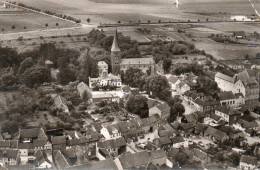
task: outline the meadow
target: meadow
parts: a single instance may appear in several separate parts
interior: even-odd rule
[[[48,16],[22,9],[16,9],[18,8],[12,9],[6,9],[2,7],[0,7],[0,34],[9,33],[22,32],[34,30],[54,29],[61,28],[65,28],[69,27],[76,26],[76,24]]]

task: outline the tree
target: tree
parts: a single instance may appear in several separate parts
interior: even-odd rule
[[[48,23],[47,24],[46,22],[45,27],[48,27]]]
[[[14,49],[7,47],[3,47],[5,48],[0,47],[0,66],[1,70],[3,68],[17,66],[19,65],[20,61],[21,58],[18,55],[17,51]]]
[[[172,61],[172,60],[168,58],[164,58],[163,61],[163,68],[165,73],[169,73],[171,67]]]
[[[76,76],[75,71],[74,72],[71,68],[67,67],[65,68],[59,68],[59,72],[57,76],[57,78],[58,82],[64,85],[69,84],[67,83],[72,82],[76,80]]]
[[[123,82],[128,85],[132,87],[139,87],[140,85],[140,81],[142,81],[142,77],[144,74],[140,69],[134,68],[130,68],[126,70],[124,74],[123,80],[124,80]]]
[[[91,19],[89,18],[87,18],[87,22],[90,23]]]
[[[144,87],[144,91],[145,89],[148,93],[152,93],[152,95],[155,99],[157,97],[163,100],[167,99],[166,98],[165,93],[162,93],[162,91],[169,90],[170,88],[169,82],[168,81],[166,77],[159,75],[151,75],[153,76],[149,76],[145,81],[146,81]]]
[[[148,117],[149,109],[148,110],[147,98],[143,96],[135,95],[130,95],[127,100],[125,104],[125,108],[130,112],[138,115],[142,118],[144,118]]]
[[[93,62],[91,73],[91,77],[93,78],[97,78],[99,75],[99,71],[98,67],[97,62]]]
[[[24,26],[24,30],[25,29],[28,27]]]
[[[168,119],[169,122],[171,122],[175,121],[177,117],[181,117],[185,111],[185,110],[184,106],[180,103],[174,103],[171,107],[170,113],[170,117]]]
[[[56,27],[59,26],[59,23],[56,23]]]
[[[41,84],[45,82],[49,82],[51,79],[51,73],[49,69],[45,67],[41,66],[35,66],[28,69],[22,74],[21,81],[22,82],[27,85],[27,86],[31,88],[32,87],[37,84]]]
[[[26,58],[22,61],[18,70],[18,74],[21,74],[19,75],[23,74],[26,69],[31,68],[34,64],[34,63],[31,57],[27,57],[29,58]]]
[[[9,73],[7,74],[2,75],[1,80],[1,86],[3,89],[7,89],[7,88],[12,86],[16,84],[17,82],[17,78],[13,75]]]

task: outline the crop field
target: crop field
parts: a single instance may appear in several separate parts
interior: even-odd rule
[[[17,32],[24,32],[33,30],[37,30],[42,29],[40,30],[49,29],[63,28],[70,27],[77,25],[75,24],[55,18],[37,13],[29,11],[22,9],[6,9],[2,7],[0,7],[0,34],[10,33]]]
[[[184,13],[182,12],[186,12],[181,5],[179,9],[174,5],[175,0],[162,0],[164,1],[148,0],[143,1],[139,0],[108,0],[110,1],[102,0],[76,0],[78,1],[70,0],[34,0],[30,1],[26,0],[11,0],[17,2],[21,2],[27,5],[46,10],[49,10],[54,12],[71,16],[76,18],[81,19],[81,22],[87,24],[87,18],[91,19],[91,24],[97,25],[101,23],[117,23],[119,20],[121,23],[136,22],[140,21],[143,22],[147,22],[149,19],[151,22],[155,22],[159,20],[164,21],[177,21],[179,20],[186,21],[188,20],[195,21],[199,19],[204,20],[207,18],[202,15]],[[219,18],[214,16],[208,16],[212,20],[219,20]],[[186,3],[182,5],[190,5]]]
[[[181,2],[180,9],[186,12],[203,13],[207,14],[214,13],[225,13],[233,15],[251,15],[255,13],[255,12],[248,0],[216,0],[212,1],[208,0],[184,0],[182,4]],[[256,8],[260,10],[260,2],[257,0],[252,0],[252,2],[255,6]]]

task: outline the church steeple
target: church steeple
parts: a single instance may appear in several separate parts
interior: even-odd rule
[[[117,31],[116,29],[115,33],[112,46],[111,48],[111,52],[121,52],[121,51],[118,45],[118,36]]]
[[[121,51],[118,45],[118,38],[117,29],[115,32],[113,43],[111,49],[111,62],[112,70],[112,74],[119,75],[120,73],[120,61],[121,63],[120,53]]]

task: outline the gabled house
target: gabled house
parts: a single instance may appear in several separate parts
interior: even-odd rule
[[[131,154],[132,153],[120,155],[119,157],[115,159],[115,162],[118,168],[118,170],[129,169],[144,168],[148,167],[147,166],[151,161],[151,156],[148,152],[144,151],[142,152],[138,152]]]
[[[70,161],[71,165],[75,165],[75,164],[77,160],[77,158],[74,148],[70,148],[70,149],[63,150],[62,153],[65,157],[67,159]]]
[[[236,97],[232,92],[233,91],[223,91],[225,92],[221,92],[218,94],[221,106],[239,107],[237,106],[239,106],[237,102]]]
[[[170,106],[166,103],[162,103],[164,104],[159,104],[149,109],[149,116],[151,116],[157,114],[158,114],[161,119],[166,120],[170,115]]]
[[[81,98],[81,99],[88,98],[89,101],[91,101],[92,97],[92,91],[93,93],[92,89],[89,88],[88,85],[83,82],[79,83],[77,86],[77,90]]]
[[[65,136],[53,136],[55,137],[51,137],[52,146],[53,150],[65,150],[66,148],[67,142]]]
[[[52,168],[52,164],[48,158],[45,152],[41,150],[39,150],[35,153],[35,157],[34,164],[35,168],[40,169],[48,169]]]
[[[62,110],[63,112],[68,113],[69,113],[69,108],[68,108],[66,100],[61,96],[56,94],[57,95],[52,95],[52,97],[54,101],[54,105],[58,108]]]
[[[101,129],[103,128],[101,124],[99,123],[93,123],[91,126],[92,129],[97,132],[100,133]]]
[[[172,142],[170,138],[168,137],[162,137],[154,139],[153,143],[159,148],[166,150],[167,150],[172,147]]]
[[[186,136],[187,136],[193,133],[194,131],[195,123],[182,123],[181,125],[181,129],[183,132],[185,137]]]
[[[56,168],[59,169],[68,169],[72,167],[71,162],[64,156],[60,150],[57,150],[53,151],[53,160]]]
[[[171,84],[171,89],[172,91],[176,91],[177,89],[178,84],[182,81],[177,77],[173,76],[170,76],[168,79],[170,86]]]
[[[189,147],[188,146],[188,141],[185,141],[183,137],[173,137],[175,138],[171,138],[173,144],[173,148]]]
[[[240,169],[249,170],[257,168],[256,165],[257,167],[257,158],[255,157],[243,155],[240,157],[239,169],[240,167]]]
[[[241,112],[235,110],[230,107],[225,106],[221,106],[223,107],[220,107],[215,110],[215,114],[222,117],[225,121],[229,123],[229,125],[232,125],[238,121],[242,114]]]
[[[236,123],[233,124],[233,127],[236,129],[238,129],[245,132],[249,135],[251,136],[252,135],[255,133],[257,133],[259,131],[259,127],[257,122],[254,121],[250,122],[247,121],[243,119],[239,119]]]
[[[96,170],[100,169],[101,170],[106,170],[104,169],[109,170],[113,170],[118,169],[118,168],[114,160],[112,159],[108,159],[106,160],[102,160],[92,163],[91,166],[90,170]],[[83,169],[89,169],[88,167],[84,167]]]
[[[125,152],[126,152],[126,142],[124,138],[122,137],[120,137],[120,138],[108,140],[100,142],[99,141],[96,145],[96,153],[97,157],[101,160],[105,160],[107,158],[112,157],[116,157],[121,154]]]
[[[164,164],[166,164],[167,157],[165,151],[163,150],[155,150],[150,152],[152,162],[151,160],[151,162],[152,164],[158,167],[159,165],[159,167],[163,165]]]
[[[114,139],[122,137],[122,134],[118,125],[116,124],[111,124],[113,125],[109,125],[105,127],[103,127],[100,131],[100,132],[107,140],[112,139]]]
[[[204,137],[209,138],[215,142],[223,142],[229,139],[229,138],[226,133],[225,133],[210,126],[209,126],[205,132],[204,135]]]
[[[35,160],[34,151],[41,150],[51,150],[51,148],[52,148],[47,136],[42,128],[34,128],[30,129],[21,129],[19,130],[18,143],[18,147],[20,154],[21,164],[33,163],[34,158]]]
[[[195,149],[192,149],[193,160],[198,161],[199,161],[203,164],[201,165],[206,165],[211,163],[212,158],[205,152],[197,148],[193,148]]]
[[[202,136],[204,136],[204,132],[205,132],[208,126],[204,124],[200,123],[197,123],[194,129],[195,129],[195,134]]]
[[[20,155],[18,150],[11,150],[1,149],[0,152],[0,166],[5,167],[9,165],[18,165],[20,161]]]

